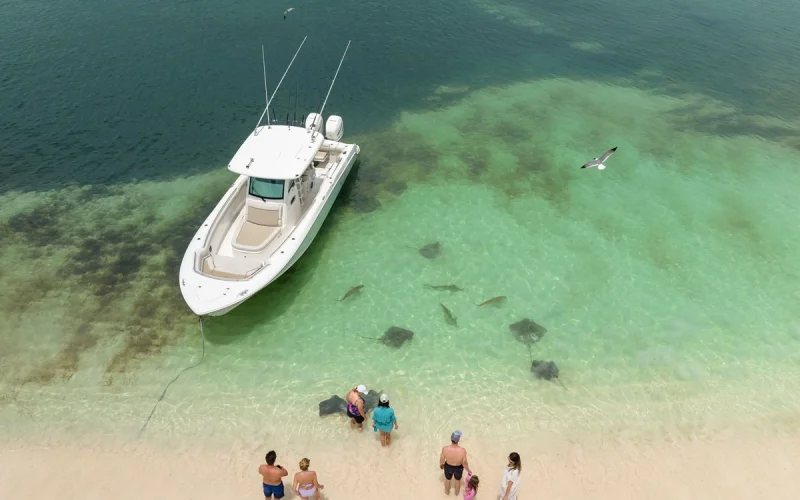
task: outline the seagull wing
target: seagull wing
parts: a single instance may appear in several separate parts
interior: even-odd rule
[[[604,163],[610,156],[614,154],[614,153],[617,149],[617,147],[614,147],[603,154],[599,159],[599,163]]]
[[[595,167],[602,163],[599,159],[594,159],[584,164],[581,168],[590,168]]]

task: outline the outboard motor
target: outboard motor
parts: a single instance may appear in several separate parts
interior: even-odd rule
[[[305,124],[305,128],[314,132],[320,132],[322,128],[322,116],[317,113],[310,113],[306,119]]]
[[[336,115],[330,115],[326,123],[326,132],[325,137],[329,140],[337,142],[340,141],[343,135],[343,121],[341,117]]]

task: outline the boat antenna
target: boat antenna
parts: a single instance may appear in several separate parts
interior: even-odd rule
[[[350,45],[351,41],[349,40],[343,55],[337,68],[336,72],[334,76],[331,84],[319,112],[320,119],[322,119],[322,113],[327,102],[329,96],[334,84],[337,77],[342,64]],[[316,130],[312,135],[312,141],[316,134]]]
[[[262,62],[264,82],[266,107],[265,108],[267,119],[268,127],[271,125],[270,122],[268,109],[269,105],[269,97],[267,87],[267,81],[266,72],[265,59],[264,46],[263,43],[261,47],[262,49]]]
[[[268,99],[266,106],[264,111],[260,117],[256,127],[254,131],[254,135],[257,135],[258,131],[261,121],[268,110],[269,105],[276,95],[277,91],[289,70],[306,40],[307,36],[306,35],[294,55],[282,77],[276,87],[271,98]]]
[[[296,127],[297,124],[296,115],[297,114],[298,96],[299,92],[298,88],[298,84],[296,81],[295,98],[295,105],[293,119],[293,123]]]

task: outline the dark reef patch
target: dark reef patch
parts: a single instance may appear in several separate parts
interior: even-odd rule
[[[381,204],[375,196],[364,193],[357,193],[350,196],[347,200],[347,206],[352,209],[357,213],[371,213],[381,208]]]
[[[68,381],[75,373],[79,367],[81,356],[86,352],[96,347],[100,338],[92,332],[91,327],[88,323],[82,323],[69,334],[66,342],[57,354],[32,371],[22,380],[23,384],[47,385],[56,382]]]
[[[158,354],[186,333],[180,324],[190,324],[193,315],[183,302],[177,283],[177,274],[185,247],[194,231],[214,204],[208,201],[197,201],[186,208],[175,219],[159,225],[158,207],[148,207],[134,197],[126,196],[120,200],[112,200],[108,210],[98,211],[97,220],[82,220],[86,203],[105,203],[103,196],[117,196],[104,190],[92,190],[98,200],[87,200],[87,188],[56,203],[46,201],[31,210],[13,215],[3,226],[9,231],[2,243],[34,248],[43,245],[68,257],[65,262],[58,262],[48,279],[36,274],[22,282],[14,283],[14,293],[0,302],[3,312],[21,314],[53,290],[84,298],[77,302],[64,321],[81,325],[68,333],[62,347],[54,356],[44,359],[28,373],[19,376],[23,383],[48,384],[69,379],[78,368],[82,355],[107,339],[92,330],[89,321],[101,321],[122,336],[122,349],[110,360],[104,375],[108,383],[135,368],[141,360]]]
[[[369,213],[379,209],[381,205],[377,198],[380,185],[387,177],[379,162],[369,163],[365,169],[365,160],[360,157],[353,166],[349,175],[342,188],[336,201],[336,206],[340,205],[359,213]]]
[[[32,246],[38,248],[49,246],[63,240],[65,233],[69,232],[69,227],[63,224],[63,216],[76,208],[78,201],[67,199],[48,199],[29,211],[18,213],[9,218],[5,225],[0,231],[6,232],[11,235],[16,235]]]
[[[473,142],[466,145],[461,151],[460,159],[467,167],[467,171],[471,180],[476,181],[484,174],[488,172],[491,162],[490,154],[488,150],[485,146]]]
[[[407,184],[402,181],[391,181],[386,184],[385,189],[390,193],[394,195],[400,195],[405,192],[407,188]]]
[[[1,274],[0,279],[3,279],[4,286],[8,287],[12,292],[4,294],[4,300],[0,301],[0,309],[4,314],[13,315],[21,315],[28,311],[30,308],[43,299],[53,290],[58,287],[58,283],[53,279],[49,277],[33,274],[23,282],[18,279],[10,279],[6,281]]]

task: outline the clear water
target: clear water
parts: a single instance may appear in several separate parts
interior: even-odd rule
[[[283,68],[304,34],[312,35],[283,88],[278,115],[294,109],[288,97],[297,82],[306,114],[323,96],[347,38],[354,41],[326,111],[344,116],[346,140],[360,144],[363,156],[314,245],[288,275],[228,315],[205,322],[205,360],[173,384],[149,424],[144,439],[239,443],[331,442],[348,435],[342,420],[317,417],[317,402],[360,383],[389,392],[408,439],[423,443],[443,437],[454,427],[500,439],[545,433],[571,439],[598,433],[625,437],[714,433],[741,426],[772,431],[796,426],[800,401],[794,388],[800,374],[800,323],[798,316],[800,213],[797,208],[797,90],[796,3],[755,7],[745,3],[534,2],[339,3],[309,2],[287,19],[263,2],[147,4],[64,2],[52,7],[7,0],[0,2],[0,41],[8,55],[0,60],[0,90],[9,111],[0,119],[0,256],[0,427],[5,437],[99,434],[135,438],[166,383],[202,353],[198,325],[178,293],[177,267],[189,237],[233,180],[223,167],[261,112],[259,44],[266,41],[270,67]],[[508,325],[527,317],[547,327],[547,335],[530,350],[514,339]],[[394,324],[415,331],[414,341],[395,351],[372,340]],[[556,361],[566,388],[531,377],[530,358]],[[603,172],[577,167],[612,146],[620,147]],[[445,249],[439,259],[427,260],[415,250],[437,240]],[[423,285],[457,284],[464,292],[436,292]],[[440,301],[458,318],[457,327],[446,324]],[[499,294],[508,298],[499,306],[475,306]],[[365,290],[346,301],[338,300],[357,283]]]

